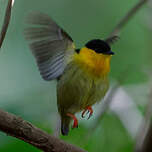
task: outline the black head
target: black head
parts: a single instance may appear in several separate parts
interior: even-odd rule
[[[110,47],[109,44],[102,40],[98,39],[94,39],[94,40],[89,41],[85,46],[90,49],[94,50],[96,53],[100,53],[109,55],[113,55],[115,53],[113,52],[112,52]]]

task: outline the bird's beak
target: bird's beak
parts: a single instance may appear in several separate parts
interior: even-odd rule
[[[110,50],[111,51],[109,51],[104,54],[110,55],[114,55],[115,53]]]

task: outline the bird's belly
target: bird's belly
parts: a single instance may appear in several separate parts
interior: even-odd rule
[[[104,96],[108,89],[108,82],[107,78],[99,78],[94,79],[93,77],[89,77],[85,72],[76,65],[74,64],[69,64],[66,69],[63,75],[59,81],[58,83],[57,90],[58,109],[60,113],[65,113],[69,112],[71,113],[75,113],[81,110],[87,108],[85,107],[90,106],[101,100]]]

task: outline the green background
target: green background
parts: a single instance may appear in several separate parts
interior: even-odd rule
[[[0,51],[0,107],[19,116],[52,134],[57,123],[56,90],[56,81],[46,82],[42,80],[33,57],[24,38],[23,33],[25,26],[25,17],[32,11],[40,11],[48,14],[64,29],[70,34],[78,48],[83,46],[88,41],[95,38],[106,38],[115,26],[128,10],[138,2],[138,0],[65,0],[16,0],[12,12],[12,17],[2,49]],[[120,77],[126,77],[123,86],[131,97],[133,98],[141,111],[141,113],[145,103],[147,102],[149,77],[149,70],[151,66],[151,33],[148,20],[150,17],[150,9],[145,5],[125,27],[121,32],[121,36],[119,41],[113,45],[112,49],[115,53],[112,59],[110,77],[111,83],[115,81]],[[88,129],[95,123],[96,115],[89,121],[83,120],[80,122],[79,129],[72,130],[68,137],[61,136],[61,138],[70,143],[80,146],[90,152],[96,152],[100,151],[107,152],[130,152],[133,150],[135,141],[131,137],[117,117],[111,112],[106,114],[96,130],[95,129],[92,135]],[[0,151],[5,152],[5,151],[10,152],[10,151],[17,152],[21,150],[25,152],[35,152],[40,151],[25,143],[1,133],[0,134]],[[3,21],[5,8],[7,4],[7,0],[0,0],[0,28]],[[137,87],[140,85],[144,86],[145,89]],[[123,75],[124,71],[127,71],[125,75]]]

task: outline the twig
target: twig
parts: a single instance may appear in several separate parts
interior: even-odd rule
[[[113,43],[113,42],[118,40],[120,33],[121,30],[129,21],[137,12],[148,0],[140,0],[134,7],[130,9],[126,15],[125,15],[115,27],[109,36],[105,41],[108,43]],[[117,86],[114,86],[111,90],[110,95],[108,96],[106,101],[105,102],[104,106],[101,111],[99,115],[100,119],[99,117],[98,120],[101,119],[102,119],[103,115],[108,108],[108,107],[110,104],[114,95],[117,90],[119,86],[115,85]],[[99,125],[97,124],[101,121],[97,121],[99,122],[92,128],[94,129]]]
[[[151,152],[152,150],[152,145],[151,147],[152,143],[152,123],[151,119],[152,115],[152,89],[151,87],[151,92],[150,94],[149,101],[145,110],[145,116],[143,121],[139,130],[139,134],[137,136],[135,151],[138,152]]]
[[[115,27],[109,36],[105,41],[108,43],[113,43],[113,41],[115,41],[119,38],[120,32],[122,29],[129,21],[146,2],[148,2],[148,0],[139,0],[139,1],[134,7],[130,9],[127,13],[120,21]],[[98,118],[96,119],[98,120],[96,124],[95,125],[92,130],[95,130],[96,126],[97,127],[101,120],[105,112],[108,108],[108,107],[112,101],[112,99],[115,94],[115,93],[119,87],[119,85],[117,85],[112,88],[110,93],[106,100],[104,105],[103,108],[102,108]],[[122,74],[121,77],[123,77]],[[119,82],[119,79],[118,80]]]
[[[7,6],[6,10],[3,24],[2,29],[0,35],[0,49],[2,46],[2,44],[4,40],[8,27],[10,21],[11,13],[12,5],[13,3],[12,2],[14,1],[10,0],[9,0]]]
[[[120,32],[122,29],[129,21],[137,12],[148,0],[139,0],[139,2],[132,8],[131,8],[128,12],[120,21],[115,27],[109,36],[105,41],[108,43],[112,43],[117,40],[118,40],[120,33]],[[97,123],[96,122],[92,130],[95,130],[100,122],[105,112],[108,108],[108,107],[112,101],[112,99],[115,94],[115,93],[119,87],[118,83],[117,85],[112,88],[110,93],[106,100],[104,105],[103,106],[97,119],[98,120]],[[121,76],[123,77],[122,74]]]
[[[55,137],[51,136],[45,132],[37,128],[30,123],[14,115],[4,111],[0,109],[0,131],[4,132],[8,135],[15,137],[28,143],[32,145],[37,148],[46,152],[85,152],[85,151],[70,144],[68,144],[61,140]]]
[[[146,107],[145,112],[145,116],[143,121],[139,129],[139,133],[137,134],[136,143],[135,151],[138,152],[151,152],[152,150],[152,123],[151,116],[152,118],[152,89],[151,87],[150,92],[149,101]],[[149,6],[151,10],[152,8],[152,1],[150,1]],[[149,25],[151,26],[148,25],[149,30],[151,31],[152,24]],[[149,74],[150,76],[151,78],[151,73]]]
[[[152,123],[151,123],[147,132],[145,139],[141,148],[142,149],[137,149],[136,152],[152,152],[152,145],[151,147],[152,143]]]
[[[120,32],[122,29],[129,21],[137,12],[139,10],[140,10],[141,7],[147,2],[149,1],[147,0],[139,0],[139,2],[132,8],[128,11],[128,12],[120,21],[115,27],[109,36],[106,40],[107,41],[112,40],[114,38],[119,37],[120,33]]]

